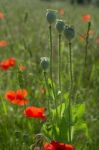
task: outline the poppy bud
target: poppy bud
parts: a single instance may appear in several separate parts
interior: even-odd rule
[[[56,20],[56,11],[54,10],[49,10],[48,8],[46,15],[48,23],[51,24],[55,22]]]
[[[69,41],[73,39],[71,38],[74,38],[75,34],[75,31],[73,27],[65,26],[64,29],[64,35]]]
[[[49,65],[49,58],[47,57],[41,57],[41,63],[40,61],[41,66],[44,71],[48,69]]]
[[[57,20],[56,24],[56,28],[59,33],[61,33],[64,29],[65,24],[63,20]]]

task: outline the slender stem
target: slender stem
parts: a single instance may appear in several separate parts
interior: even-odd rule
[[[91,22],[88,22],[88,27],[87,32],[86,39],[85,52],[85,68],[87,64],[88,49],[89,39],[89,33],[91,25]]]
[[[59,87],[59,91],[62,92],[62,87],[61,83],[62,85],[61,80],[61,34],[59,34],[59,42],[58,40],[59,44],[58,57],[58,77]],[[62,93],[60,93],[60,104],[61,102],[60,114],[61,116],[62,106]]]
[[[53,26],[49,25],[49,32],[50,36],[49,34],[50,42],[50,76],[52,82],[53,80],[52,74],[53,62],[53,54],[52,41],[52,27]]]
[[[52,27],[53,26],[49,25],[49,29],[50,37],[50,74],[51,82],[52,86],[51,84],[52,87],[54,99],[57,99],[55,98],[56,96],[54,86],[53,77],[53,73],[52,75],[53,71],[53,48],[52,44],[53,46],[52,39]]]
[[[46,72],[44,70],[44,74],[45,82],[48,92],[48,96],[50,97],[50,94],[49,87],[47,79]],[[48,98],[48,110],[50,114],[50,102]]]
[[[70,69],[69,68],[70,72],[70,91],[69,104],[69,141],[71,144],[71,122],[72,120],[71,107],[72,94],[73,86],[73,76],[72,63],[72,55],[71,46],[71,42],[69,42],[69,63],[70,67],[69,65]]]
[[[59,74],[58,72],[59,78],[58,76],[59,80],[58,78],[59,82],[59,89],[61,92],[61,34],[59,34],[59,46],[58,59],[59,63],[58,61],[58,70]]]
[[[57,117],[58,117],[57,105],[56,96],[55,90],[54,87],[53,76],[52,72],[53,74],[53,48],[52,35],[52,27],[53,26],[49,25],[49,31],[50,45],[50,72],[51,84],[54,98],[53,98],[55,102],[55,105]]]
[[[72,53],[71,46],[71,42],[69,42],[69,55],[70,67],[70,76],[71,80],[70,83],[71,81],[70,85],[71,91],[73,87],[73,73],[72,60]]]

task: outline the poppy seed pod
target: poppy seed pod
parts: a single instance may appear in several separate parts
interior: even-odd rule
[[[59,33],[61,33],[64,29],[65,24],[63,20],[57,20],[56,24],[56,28]]]
[[[75,31],[73,27],[65,26],[64,29],[64,36],[70,41],[74,38],[75,34]]]
[[[48,69],[49,65],[49,58],[47,57],[41,57],[41,59],[40,63],[43,70],[46,71]]]
[[[48,23],[51,24],[55,22],[56,20],[56,11],[54,10],[49,10],[48,8],[46,15]]]

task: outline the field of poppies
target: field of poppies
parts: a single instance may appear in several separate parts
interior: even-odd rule
[[[0,0],[0,150],[99,150],[99,28],[99,8],[92,5],[81,6],[76,4],[74,5],[64,1],[59,1],[49,2],[38,0]]]

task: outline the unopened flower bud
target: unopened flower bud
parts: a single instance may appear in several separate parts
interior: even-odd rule
[[[56,11],[54,10],[49,10],[48,8],[46,15],[48,23],[51,24],[55,22],[56,20]]]
[[[49,65],[49,58],[47,57],[41,57],[41,62],[40,63],[43,70],[46,71],[48,69]]]
[[[56,28],[59,33],[61,33],[64,29],[65,24],[63,20],[57,20],[56,24]]]
[[[64,36],[70,41],[74,38],[75,34],[75,31],[73,27],[65,26],[64,29]]]

